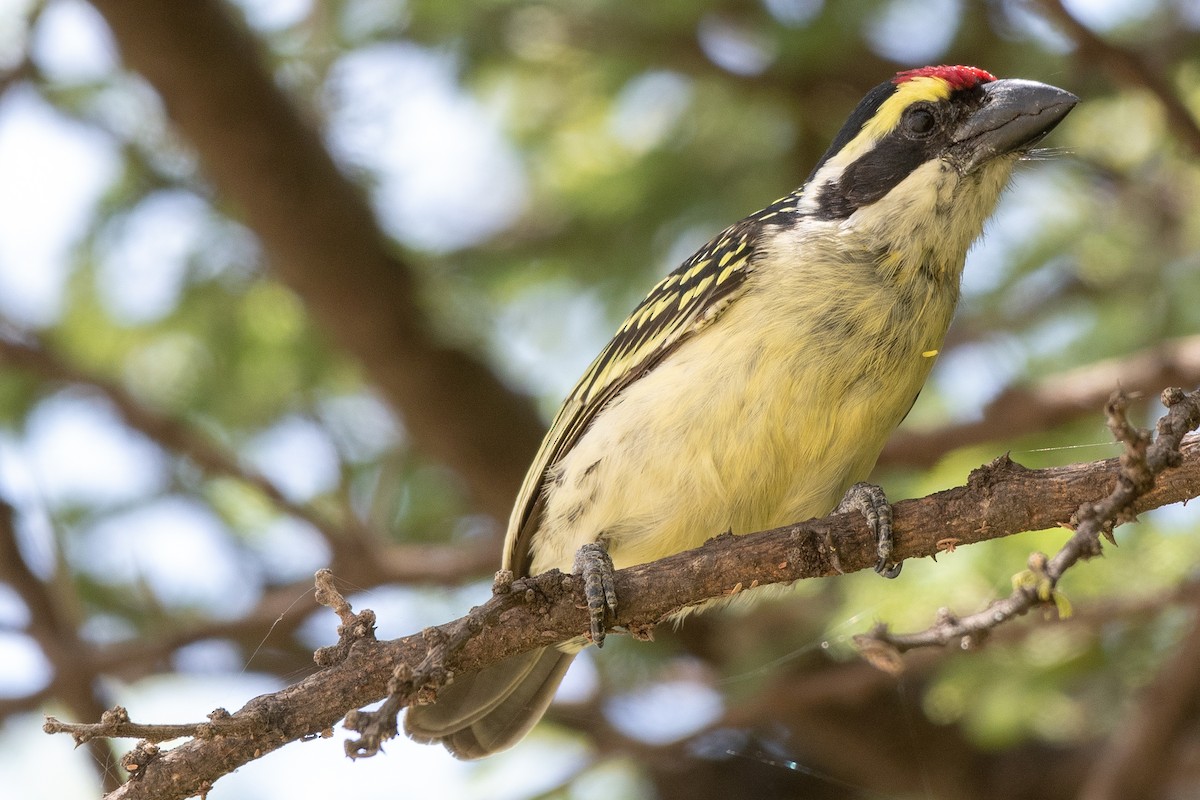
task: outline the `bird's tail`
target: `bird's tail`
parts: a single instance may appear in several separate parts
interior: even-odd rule
[[[455,676],[454,681],[438,691],[437,701],[430,705],[411,707],[406,714],[404,726],[408,737],[423,743],[442,743],[456,758],[478,759],[511,747],[523,738],[544,714],[577,651],[566,652],[550,647],[513,656],[483,670]]]

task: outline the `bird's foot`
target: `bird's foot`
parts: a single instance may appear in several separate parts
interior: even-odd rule
[[[606,635],[606,612],[615,615],[617,607],[617,598],[614,579],[614,565],[603,542],[596,542],[583,545],[576,553],[573,571],[583,577],[584,593],[589,614],[591,639],[596,646],[602,646]]]
[[[883,491],[879,486],[864,482],[860,482],[851,486],[837,507],[835,512],[842,513],[857,510],[864,515],[877,540],[878,560],[874,570],[885,578],[895,578],[901,573],[902,562],[892,560],[893,543],[892,510]]]

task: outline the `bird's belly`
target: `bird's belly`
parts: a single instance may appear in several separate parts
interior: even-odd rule
[[[889,434],[909,408],[929,370],[929,358],[893,359],[878,351],[880,337],[867,331],[837,338],[839,346],[799,347],[794,329],[769,329],[749,344],[721,330],[735,331],[746,324],[733,309],[715,326],[684,345],[605,408],[552,474],[543,520],[533,540],[533,572],[571,568],[575,551],[588,541],[605,540],[617,568],[650,561],[696,546],[722,532],[746,533],[826,514],[833,508],[850,484],[867,476]]]

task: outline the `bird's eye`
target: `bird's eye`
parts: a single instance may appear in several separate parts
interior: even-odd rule
[[[915,108],[909,110],[905,116],[905,127],[910,133],[918,135],[926,135],[933,131],[935,124],[935,118],[932,112],[924,108]]]

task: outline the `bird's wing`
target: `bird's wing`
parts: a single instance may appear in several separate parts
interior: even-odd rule
[[[592,363],[563,404],[523,482],[510,522],[505,544],[504,567],[519,575],[525,575],[531,560],[529,549],[532,536],[540,524],[547,471],[573,447],[602,408],[625,388],[645,374],[683,342],[714,321],[739,293],[752,269],[756,243],[763,226],[794,207],[795,198],[786,198],[726,229],[656,285],[628,317],[611,340]]]

